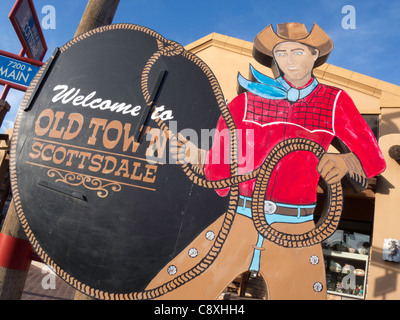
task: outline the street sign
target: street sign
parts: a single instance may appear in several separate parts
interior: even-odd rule
[[[43,64],[42,62],[23,57],[4,51],[0,50],[0,85],[8,85],[13,88],[21,91],[25,91]]]
[[[40,68],[36,66],[1,55],[0,56],[0,77],[3,81],[8,82],[26,87],[28,87],[33,78],[39,70]]]
[[[47,47],[35,9],[32,0],[17,0],[9,15],[9,18],[15,30],[28,57],[35,60],[42,61],[47,51]]]

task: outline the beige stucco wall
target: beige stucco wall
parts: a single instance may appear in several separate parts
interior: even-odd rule
[[[382,259],[384,239],[400,239],[400,165],[388,155],[388,151],[392,145],[400,145],[400,133],[382,136],[380,139],[380,146],[385,158],[387,165],[387,169],[381,176],[378,183],[375,201],[375,217],[372,241],[368,279],[367,299],[391,300],[400,299],[400,263],[391,262]]]
[[[237,76],[239,71],[244,77],[248,77],[249,73],[249,67],[250,63],[258,70],[272,77],[272,73],[270,69],[262,66],[250,57],[232,51],[228,51],[222,48],[212,46],[196,54],[204,61],[205,61],[214,73],[223,91],[225,98],[230,102],[237,94]]]

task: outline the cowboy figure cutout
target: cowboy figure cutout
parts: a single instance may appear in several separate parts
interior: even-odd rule
[[[224,214],[203,232],[180,254],[171,261],[152,281],[147,288],[155,288],[181,275],[183,281],[193,273],[191,279],[160,297],[167,299],[215,299],[234,278],[246,271],[261,275],[266,281],[268,299],[326,299],[326,285],[324,261],[320,242],[337,228],[337,216],[323,228],[315,226],[313,213],[316,203],[318,183],[321,177],[330,188],[330,193],[337,193],[330,209],[339,207],[341,195],[337,189],[343,177],[347,176],[360,190],[367,187],[368,180],[385,170],[385,162],[374,136],[347,93],[340,89],[321,84],[313,75],[313,69],[325,63],[333,47],[332,39],[315,23],[310,33],[301,23],[287,23],[278,25],[276,33],[270,25],[255,37],[253,55],[256,60],[267,67],[277,66],[280,76],[273,80],[252,68],[252,82],[239,75],[238,80],[243,92],[228,105],[231,123],[223,115],[219,120],[212,148],[207,152],[198,148],[185,139],[170,140],[179,161],[191,164],[209,181],[225,181],[235,176],[248,178],[215,191],[222,197],[228,196],[230,192],[237,192],[233,215],[228,220]],[[232,164],[222,160],[230,152],[221,141],[229,126],[243,133],[237,137],[236,144],[240,157],[236,171],[232,172]],[[335,137],[347,148],[345,153],[325,153]],[[278,144],[289,151],[283,156],[279,156],[283,151],[274,149]],[[261,176],[264,169],[269,173]]]

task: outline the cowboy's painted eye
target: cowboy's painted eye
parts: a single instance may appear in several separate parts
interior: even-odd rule
[[[285,54],[281,52],[279,52],[275,54],[279,57],[281,57]]]
[[[304,53],[301,51],[295,51],[294,54],[297,55],[301,55]]]

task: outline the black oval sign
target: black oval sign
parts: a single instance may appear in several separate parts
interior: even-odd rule
[[[159,125],[159,119],[178,133],[184,129],[200,137],[215,128],[224,99],[212,73],[202,61],[175,42],[169,41],[150,29],[130,24],[119,24],[100,28],[74,39],[59,49],[40,71],[27,91],[16,121],[11,152],[11,179],[15,205],[23,227],[33,247],[46,264],[53,266],[59,276],[80,291],[97,298],[136,298],[132,293],[142,291],[155,275],[205,228],[219,217],[226,208],[226,201],[212,191],[193,185],[169,154],[168,133],[165,127]]]

